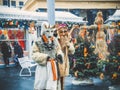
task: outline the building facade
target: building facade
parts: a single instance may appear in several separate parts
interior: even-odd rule
[[[66,9],[108,9],[109,8],[110,9],[114,9],[118,8],[119,10],[120,6],[120,0],[55,0],[55,8],[57,9],[61,8]],[[23,9],[32,10],[36,10],[38,7],[43,8],[47,8],[47,4],[46,6],[47,0],[28,0],[23,8]]]
[[[0,0],[0,5],[5,6],[18,8],[22,8],[26,2],[28,0]]]
[[[120,9],[120,0],[55,0],[55,10],[58,11],[67,11],[72,13],[78,16],[80,16],[84,17],[84,19],[88,21],[88,24],[93,24],[96,14],[100,9],[103,13],[104,15],[103,19],[104,17],[104,21],[105,20],[111,15],[115,12],[116,9]],[[26,10],[32,11],[43,12],[47,12],[47,0],[28,0],[25,4],[25,6],[21,9]]]

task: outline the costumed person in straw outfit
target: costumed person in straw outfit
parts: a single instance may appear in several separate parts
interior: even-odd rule
[[[98,12],[93,25],[87,26],[85,27],[89,30],[93,30],[97,33],[94,34],[96,35],[95,40],[95,52],[94,52],[96,55],[97,53],[101,61],[102,60],[107,60],[108,54],[109,56],[108,47],[106,41],[106,35],[104,31],[109,29],[109,28],[113,29],[111,28],[117,28],[117,26],[115,25],[110,25],[104,24],[103,15],[101,11]],[[81,28],[85,28],[83,27],[85,26],[81,27]]]
[[[96,36],[96,43],[95,54],[96,52],[101,60],[106,60],[108,55],[109,55],[108,48],[106,41],[106,36],[104,32],[104,27],[103,23],[104,21],[102,16],[103,16],[101,11],[100,11],[97,13],[97,17],[95,19],[94,25],[95,23],[98,27],[98,30]]]
[[[104,25],[103,22],[104,24],[103,15],[101,11],[100,10],[97,14],[96,19],[95,17],[94,25],[86,26],[86,28],[90,30],[94,30],[96,32],[95,43],[95,49],[94,53],[97,54],[98,54],[99,58],[102,60],[106,60],[108,55],[109,55],[109,53],[107,49],[108,49],[106,41],[106,36],[104,32],[104,30],[108,29],[108,28],[112,26]],[[84,28],[83,26],[82,28]]]
[[[88,28],[90,29],[94,29],[97,30],[96,36],[96,40],[95,45],[96,43],[95,47],[96,46],[95,51],[96,55],[97,53],[99,57],[101,60],[107,60],[108,54],[109,56],[108,48],[106,40],[106,35],[104,31],[107,30],[108,32],[108,29],[115,29],[118,27],[116,25],[112,25],[102,24],[104,23],[103,16],[102,12],[100,10],[97,14],[96,19],[95,17],[94,25],[92,25]]]
[[[50,27],[51,26],[47,23],[49,22],[43,22],[41,28],[41,37],[36,40],[33,44],[32,59],[36,61],[38,64],[36,68],[35,76],[34,89],[35,90],[58,90],[58,86],[57,83],[58,79],[57,66],[56,62],[62,63],[63,61],[62,62],[64,55],[61,50],[61,48],[57,40],[53,35],[54,31],[54,28]]]
[[[57,27],[58,36],[58,40],[60,44],[63,54],[64,52],[64,56],[63,63],[62,64],[58,63],[60,75],[60,78],[61,90],[64,90],[64,82],[65,76],[68,76],[69,74],[69,61],[68,54],[74,54],[75,50],[74,46],[71,39],[71,33],[69,32],[66,24],[60,24],[58,28]]]

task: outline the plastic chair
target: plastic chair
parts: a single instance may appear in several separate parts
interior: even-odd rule
[[[32,60],[29,59],[28,56],[24,56],[26,57],[18,58],[19,63],[22,68],[20,71],[19,76],[31,76],[33,74],[30,72],[36,72],[31,70],[32,68],[33,67],[34,67],[38,64],[36,63]],[[22,72],[26,69],[28,71],[27,74]]]

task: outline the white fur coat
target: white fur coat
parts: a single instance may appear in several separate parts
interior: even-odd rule
[[[47,62],[47,57],[50,56],[52,58],[56,58],[56,55],[61,54],[64,58],[62,51],[60,50],[58,42],[55,40],[54,39],[54,44],[53,49],[49,50],[46,48],[41,39],[40,37],[38,40],[34,42],[33,46],[32,59],[36,61],[38,64],[38,65],[36,69],[35,77],[34,90],[41,90],[46,89],[53,90],[57,90],[57,80],[54,81],[53,78],[51,63],[48,61]],[[55,60],[54,63],[56,63]],[[57,73],[57,68],[56,71]]]

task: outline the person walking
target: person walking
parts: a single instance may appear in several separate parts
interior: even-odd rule
[[[10,42],[3,41],[1,44],[1,51],[3,55],[3,59],[6,66],[7,67],[9,67],[9,59],[11,56],[12,51],[10,45],[7,44]]]

